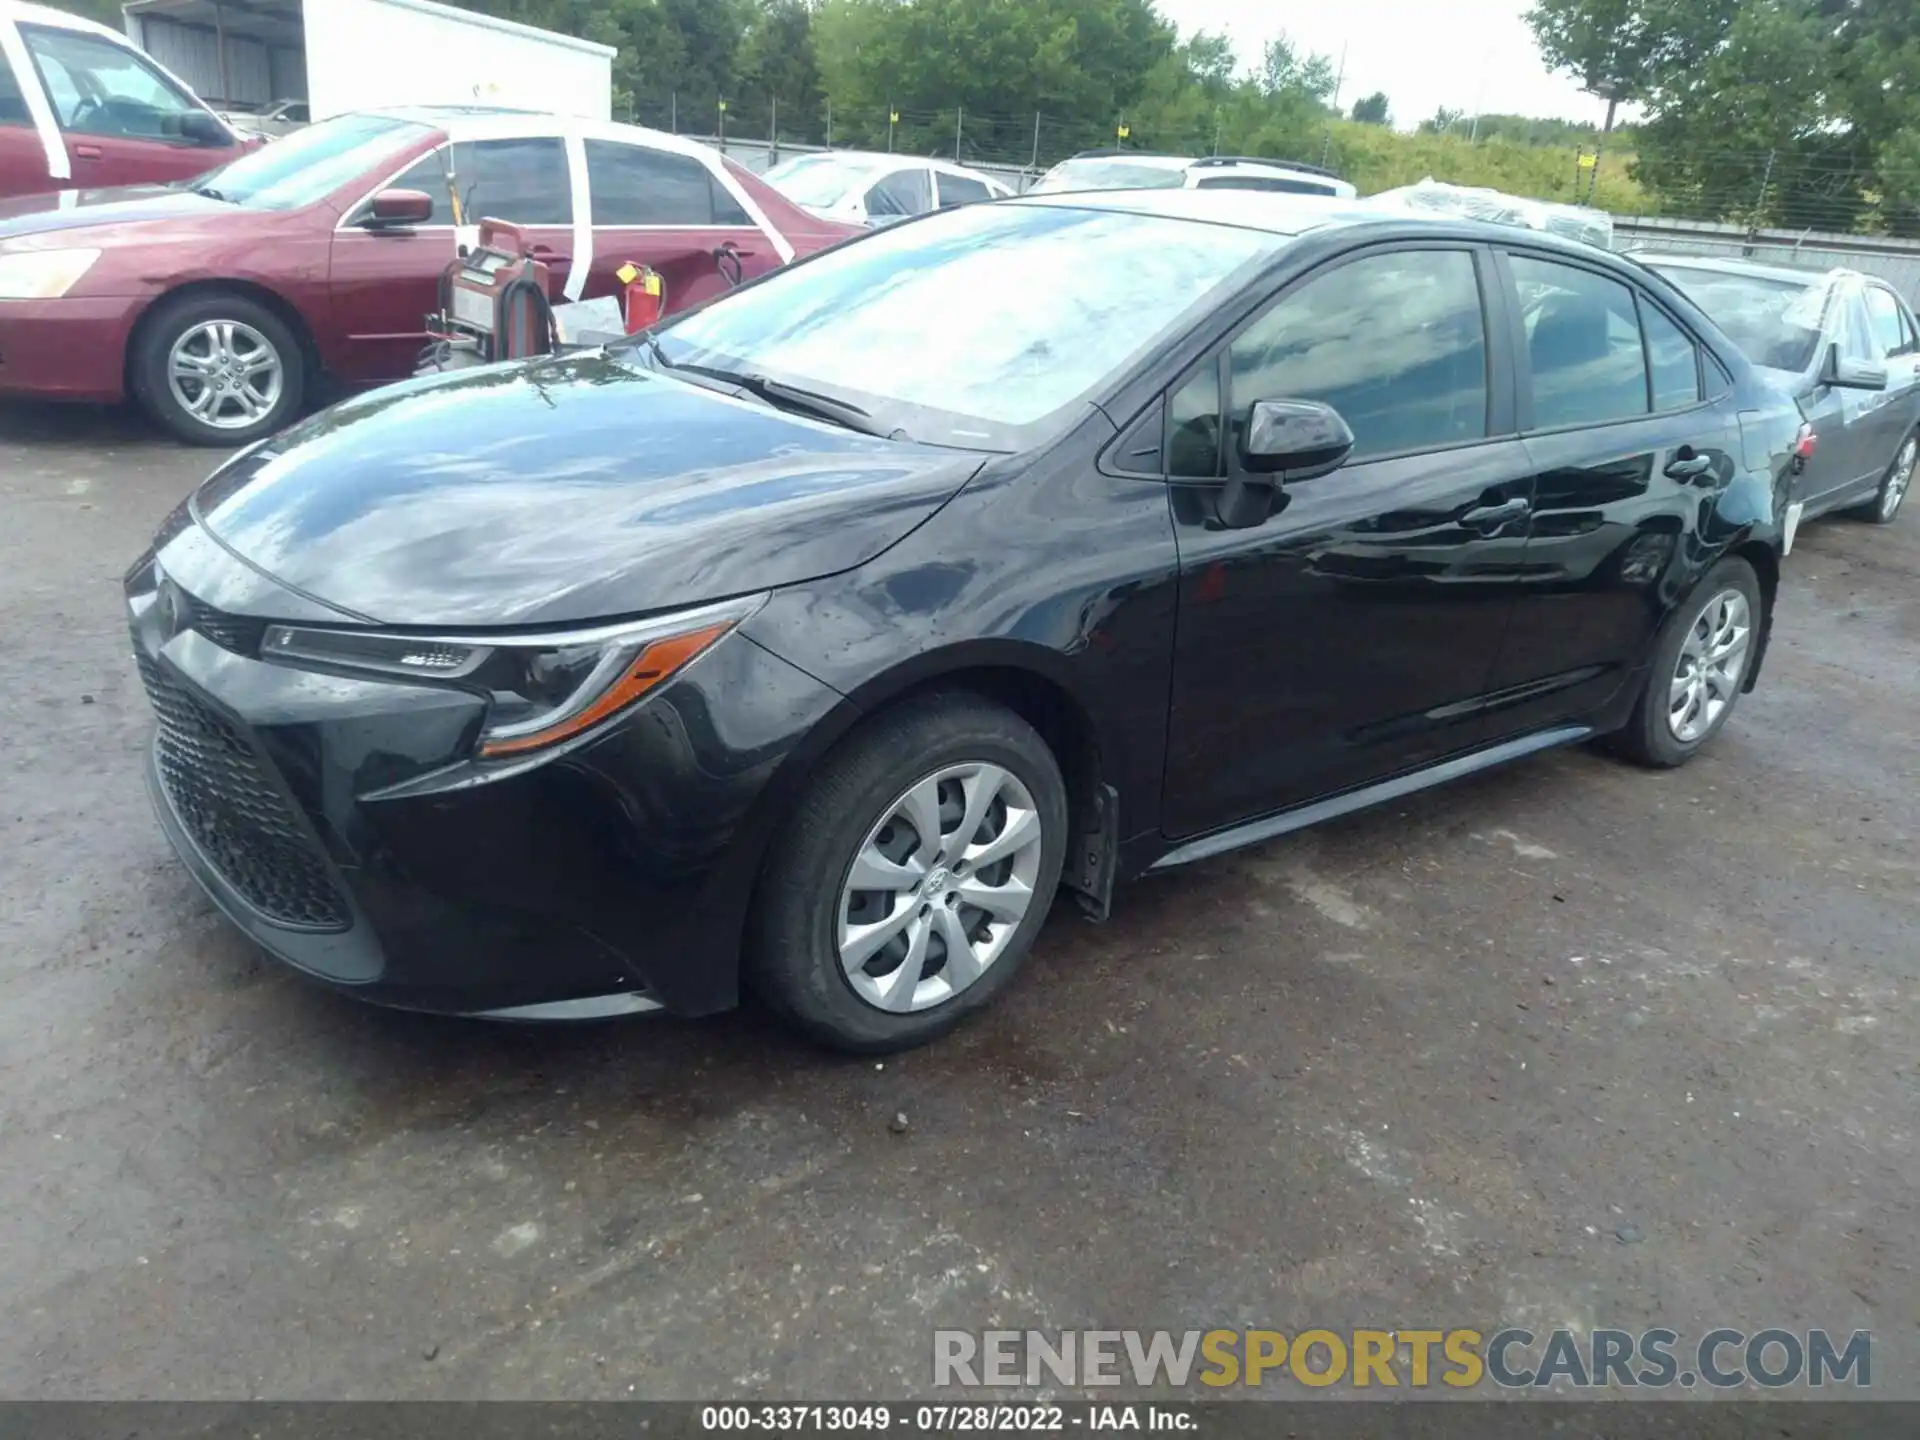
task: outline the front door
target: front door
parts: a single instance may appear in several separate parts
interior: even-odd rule
[[[1180,604],[1163,813],[1169,836],[1191,836],[1409,770],[1480,743],[1485,727],[1481,706],[1512,609],[1532,491],[1528,453],[1513,433],[1505,351],[1489,345],[1490,261],[1472,248],[1437,244],[1368,252],[1297,281],[1223,348],[1167,395],[1165,455],[1181,561]],[[1281,488],[1263,524],[1222,529],[1213,504],[1255,399],[1316,398],[1339,409],[1357,439],[1351,461],[1329,475]]]
[[[746,281],[777,267],[783,259],[772,238],[755,225],[739,199],[712,169],[694,156],[648,146],[588,138],[584,143],[592,221],[593,253],[582,299],[621,294],[624,286],[617,273],[628,263],[650,267],[662,277],[666,313],[675,313],[706,301],[729,287],[716,252],[729,246]]]
[[[1740,444],[1737,420],[1723,401],[1732,388],[1710,356],[1659,306],[1612,276],[1558,259],[1515,253],[1506,257],[1513,283],[1508,302],[1521,316],[1527,342],[1519,369],[1519,417],[1537,474],[1522,585],[1492,687],[1494,734],[1514,735],[1582,717],[1608,701],[1644,660],[1671,597],[1663,583],[1686,558],[1677,549],[1696,523],[1691,518],[1736,476]]]
[[[72,172],[70,184],[75,188],[96,188],[177,181],[199,175],[228,162],[240,153],[239,143],[226,135],[220,144],[199,144],[185,135],[187,116],[204,117],[207,113],[132,48],[102,37],[51,26],[22,24],[19,31],[63,136]]]
[[[440,278],[466,245],[473,244],[482,217],[521,224],[536,254],[552,271],[552,292],[559,299],[569,276],[574,245],[572,189],[564,140],[553,135],[464,142],[426,155],[381,188],[420,190],[434,199],[434,216],[425,226],[372,230],[359,223],[368,208],[365,202],[345,218],[334,236],[329,291],[341,350],[335,366],[350,383],[381,383],[411,375],[428,340],[426,317],[439,308]]]

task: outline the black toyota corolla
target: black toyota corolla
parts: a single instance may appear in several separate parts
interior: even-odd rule
[[[201,883],[244,931],[298,969],[376,1002],[527,1020],[724,1009],[749,985],[813,1036],[849,1049],[883,1051],[937,1035],[1011,983],[1059,889],[1102,918],[1120,883],[1549,747],[1601,735],[1642,764],[1678,765],[1714,736],[1759,671],[1777,587],[1778,518],[1800,420],[1699,311],[1657,275],[1556,238],[1273,195],[1179,191],[1057,196],[942,212],[824,252],[621,347],[405,384],[349,402],[227,462],[171,519],[126,581],[137,661],[159,717],[151,787],[168,837]]]

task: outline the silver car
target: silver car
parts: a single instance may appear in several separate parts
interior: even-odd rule
[[[1855,510],[1865,519],[1884,524],[1896,518],[1920,460],[1920,330],[1906,301],[1884,280],[1846,270],[1819,272],[1763,265],[1733,258],[1635,255],[1682,290],[1752,359],[1793,393],[1810,428],[1801,472],[1795,484],[1793,523],[1838,510]]]

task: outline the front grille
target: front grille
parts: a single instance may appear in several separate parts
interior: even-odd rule
[[[246,655],[256,655],[259,651],[267,625],[267,621],[225,613],[183,591],[177,591],[180,605],[180,623],[184,627],[193,629],[224,648]]]
[[[329,876],[327,865],[253,746],[236,727],[174,680],[149,655],[138,654],[139,671],[160,724],[156,750],[161,781],[179,819],[205,858],[252,907],[278,924],[314,930],[343,930],[350,924],[348,906]]]

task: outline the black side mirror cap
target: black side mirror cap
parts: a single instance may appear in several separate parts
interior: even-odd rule
[[[180,117],[180,134],[183,139],[200,146],[224,146],[234,143],[234,137],[220,121],[209,112],[195,110],[187,112]]]
[[[1330,473],[1348,460],[1355,442],[1351,429],[1335,408],[1320,401],[1300,399],[1257,400],[1251,407],[1240,447],[1241,466],[1251,473],[1276,475],[1286,482],[1302,481]]]

